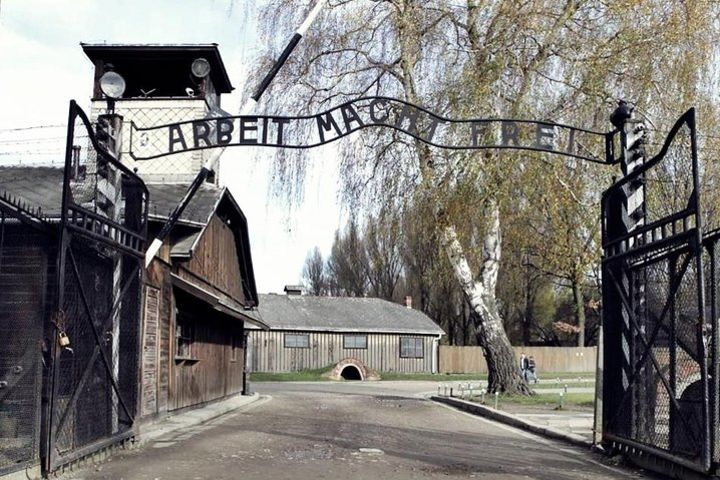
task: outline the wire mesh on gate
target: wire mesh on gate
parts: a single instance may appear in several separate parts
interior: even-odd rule
[[[718,355],[720,351],[718,346],[720,333],[718,330],[720,318],[720,297],[718,289],[720,288],[720,230],[714,230],[706,235],[704,239],[704,251],[707,260],[705,264],[706,282],[706,297],[709,308],[709,321],[710,335],[703,339],[707,345],[707,349],[710,354],[709,358],[710,366],[709,372],[710,382],[710,413],[712,444],[712,458],[715,463],[720,462],[720,400],[718,396],[720,392],[720,359]]]
[[[116,290],[111,281],[116,260],[111,256],[100,255],[78,242],[72,246],[66,265],[64,299],[62,313],[64,321],[59,327],[69,340],[70,345],[60,351],[57,365],[58,371],[54,399],[55,451],[61,456],[83,447],[128,431],[133,424],[137,393],[137,357],[139,290],[139,275],[133,275],[127,278],[122,292]]]
[[[709,313],[705,307],[705,270],[701,248],[702,230],[694,111],[690,110],[678,120],[657,154],[611,187],[603,196],[604,214],[604,251],[603,270],[604,321],[606,343],[604,437],[703,471],[709,468],[711,443],[706,348],[714,332],[713,323],[704,320]],[[642,205],[630,205],[629,198],[637,199],[637,189],[642,189]],[[630,225],[625,233],[616,225]]]
[[[53,307],[57,237],[55,228],[49,218],[60,211],[64,138],[64,131],[54,126],[43,126],[36,128],[4,129],[0,131],[0,338],[4,339],[0,356],[0,475],[18,470],[39,460],[40,449],[42,385],[50,363],[49,353],[51,344],[46,331],[46,320]]]
[[[22,468],[26,464],[37,461],[39,452],[41,391],[43,374],[47,365],[48,343],[43,339],[44,319],[51,303],[45,294],[54,278],[52,244],[47,235],[21,223],[0,205],[0,338],[4,339],[0,359],[0,474]]]
[[[148,192],[143,182],[108,151],[120,137],[112,131],[118,126],[117,117],[100,117],[97,137],[85,114],[72,102],[71,107],[68,148],[63,181],[64,195],[61,219],[62,235],[67,236],[60,261],[65,267],[58,278],[59,301],[53,324],[55,333],[66,340],[55,351],[52,379],[49,470],[53,470],[103,442],[118,440],[130,433],[136,412],[138,363],[140,335],[141,269],[146,237]],[[78,148],[74,139],[75,132],[89,133],[86,149]]]

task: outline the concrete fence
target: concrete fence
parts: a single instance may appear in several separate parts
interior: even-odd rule
[[[513,347],[518,360],[521,353],[534,357],[538,372],[579,373],[586,373],[595,372],[596,366],[596,347]],[[441,373],[487,373],[487,365],[483,357],[482,348],[473,346],[464,347],[441,345],[439,349],[439,367]]]

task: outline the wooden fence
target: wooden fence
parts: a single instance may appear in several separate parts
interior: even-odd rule
[[[594,373],[596,368],[596,347],[513,347],[517,358],[523,353],[534,357],[538,371],[541,376],[543,372],[574,373]],[[487,366],[480,347],[464,347],[441,345],[439,349],[439,367],[441,373],[487,373]]]

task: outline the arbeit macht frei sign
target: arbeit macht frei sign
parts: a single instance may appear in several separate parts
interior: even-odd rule
[[[523,120],[487,119],[454,120],[441,117],[425,109],[400,100],[384,97],[365,97],[341,105],[319,114],[308,116],[232,116],[201,119],[145,128],[131,126],[130,152],[135,160],[146,160],[177,153],[210,148],[236,146],[260,146],[290,148],[311,148],[331,142],[364,128],[381,126],[395,129],[433,146],[450,149],[497,149],[510,148],[550,152],[606,164],[606,134],[549,122]]]

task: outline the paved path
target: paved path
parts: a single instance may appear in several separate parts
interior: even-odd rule
[[[374,384],[348,383],[302,384],[255,384],[254,388],[263,396],[259,401],[205,424],[159,437],[142,449],[118,455],[98,468],[75,473],[72,478],[97,479],[179,480],[186,479],[357,479],[488,478],[508,480],[531,479],[551,480],[652,478],[634,471],[605,464],[604,458],[445,407],[419,397],[428,388],[415,382],[386,382]]]
[[[594,414],[590,412],[564,411],[562,414],[534,412],[530,413],[513,413],[518,417],[539,425],[548,426],[575,434],[580,435],[589,441],[593,441],[593,434]]]

